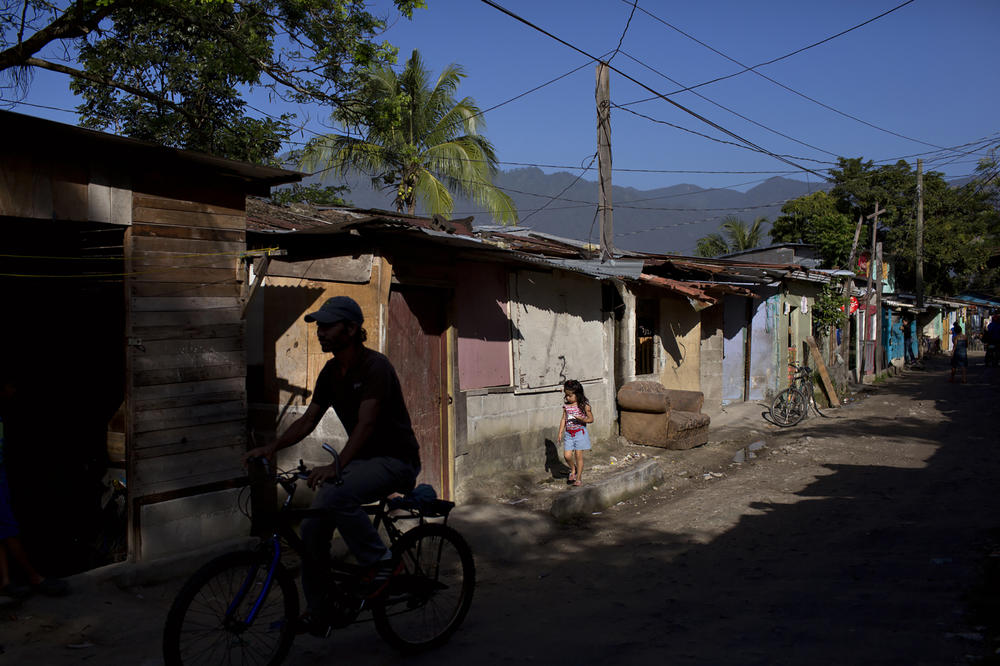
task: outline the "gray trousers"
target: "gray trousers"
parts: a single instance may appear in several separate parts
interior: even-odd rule
[[[331,482],[324,482],[318,490],[310,508],[328,510],[325,515],[307,518],[302,523],[300,533],[305,546],[314,559],[303,562],[302,583],[308,609],[314,610],[319,607],[326,593],[327,578],[326,572],[329,561],[333,530],[338,528],[347,546],[360,564],[367,565],[377,561],[388,551],[362,505],[378,501],[393,492],[405,492],[412,489],[419,470],[404,461],[391,457],[377,457],[372,459],[354,460],[342,471],[343,484],[338,486]]]

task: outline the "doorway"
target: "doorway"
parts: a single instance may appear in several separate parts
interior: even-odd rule
[[[448,393],[447,332],[447,305],[450,300],[450,292],[442,289],[406,286],[392,289],[389,297],[386,353],[397,371],[415,435],[419,443],[422,470],[417,482],[431,484],[442,498],[452,498],[451,462],[448,452],[448,415],[450,400]]]
[[[125,396],[125,292],[123,252],[124,227],[90,223],[5,219],[4,253],[0,260],[0,290],[4,295],[4,324],[0,329],[0,375],[13,385],[14,395],[3,404],[4,458],[14,509],[22,539],[34,566],[47,575],[66,576],[126,558],[123,442],[124,424],[118,422]]]

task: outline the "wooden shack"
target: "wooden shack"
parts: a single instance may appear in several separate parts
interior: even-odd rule
[[[17,391],[4,408],[7,471],[25,542],[43,569],[62,575],[120,559],[147,560],[246,533],[246,523],[237,519],[236,499],[243,475],[239,455],[246,447],[246,401],[243,303],[247,293],[244,266],[247,195],[267,195],[272,185],[299,180],[299,174],[149,144],[9,112],[0,112],[4,140],[0,148],[0,222],[3,226],[0,281],[6,307],[0,332],[0,373]],[[113,504],[115,481],[124,482],[124,516]]]

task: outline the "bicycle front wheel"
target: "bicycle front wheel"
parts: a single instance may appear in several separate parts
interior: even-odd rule
[[[792,387],[780,392],[773,400],[770,410],[771,419],[777,425],[785,427],[796,425],[805,417],[807,406],[806,401],[802,393]]]
[[[164,662],[168,666],[179,666],[233,664],[279,664],[288,653],[295,635],[294,622],[298,615],[298,595],[295,583],[288,571],[279,565],[274,569],[272,578],[267,557],[259,553],[239,552],[224,555],[203,566],[184,584],[168,612],[163,639]]]
[[[385,641],[401,651],[410,653],[444,644],[459,627],[470,608],[475,584],[475,566],[470,548],[458,532],[446,525],[427,523],[405,533],[393,547],[393,558],[400,572],[391,578],[386,592],[372,609],[376,630]]]

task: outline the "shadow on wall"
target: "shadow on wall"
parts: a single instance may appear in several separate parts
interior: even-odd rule
[[[251,402],[277,404],[281,389],[303,391],[308,389],[281,385],[281,380],[274,379],[277,366],[276,345],[278,339],[311,309],[324,290],[318,287],[264,286],[260,287],[259,296],[261,307],[253,311],[256,316],[248,317],[248,328],[255,327],[257,331],[248,331],[247,337],[252,340],[255,334],[259,336],[261,362],[259,368],[248,368],[248,397]],[[301,349],[302,357],[305,358],[306,350]]]
[[[689,333],[690,329],[682,329],[680,322],[673,321],[669,323],[670,335],[666,336],[661,336],[661,344],[664,351],[672,361],[674,365],[678,367],[682,365],[687,352],[680,343],[681,339]]]

